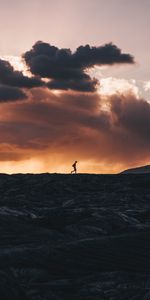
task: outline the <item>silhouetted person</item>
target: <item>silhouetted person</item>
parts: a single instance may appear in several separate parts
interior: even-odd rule
[[[71,171],[71,175],[74,171],[75,175],[77,172],[77,170],[76,166],[77,162],[76,160],[72,166],[74,169],[75,170]]]

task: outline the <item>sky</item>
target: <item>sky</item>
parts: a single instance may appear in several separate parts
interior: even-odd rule
[[[72,164],[76,159],[78,163],[78,171],[90,173],[117,173],[124,169],[150,163],[150,141],[150,45],[149,36],[150,20],[149,16],[150,6],[150,0],[54,0],[28,0],[24,1],[16,0],[0,1],[0,33],[1,39],[0,52],[0,172],[15,173],[19,172],[26,173],[55,172],[70,173]]]

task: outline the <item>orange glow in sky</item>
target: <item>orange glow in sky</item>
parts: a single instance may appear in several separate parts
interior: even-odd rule
[[[128,0],[81,0],[44,1],[40,0],[14,1],[5,0],[1,3],[0,18],[0,34],[1,38],[0,55],[0,171],[8,173],[36,173],[45,172],[70,173],[72,164],[76,159],[78,163],[78,172],[83,173],[117,173],[127,168],[145,164],[149,164],[150,142],[150,50],[149,34],[150,20],[149,16],[150,6],[150,1],[144,0],[136,0],[136,10],[134,1]]]

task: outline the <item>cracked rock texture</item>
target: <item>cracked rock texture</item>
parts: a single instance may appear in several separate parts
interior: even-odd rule
[[[20,174],[10,175],[0,174],[0,300],[111,300],[150,300],[150,175],[146,174],[138,175],[129,174],[123,175],[97,175],[79,174],[75,175],[43,174],[36,175],[28,174],[24,175]]]

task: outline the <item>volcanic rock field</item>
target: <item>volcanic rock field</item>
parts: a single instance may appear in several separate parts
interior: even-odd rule
[[[109,175],[75,174],[71,175],[63,174],[28,174],[20,174],[12,175],[0,174],[0,300],[131,300],[150,300],[150,174],[131,174]]]

